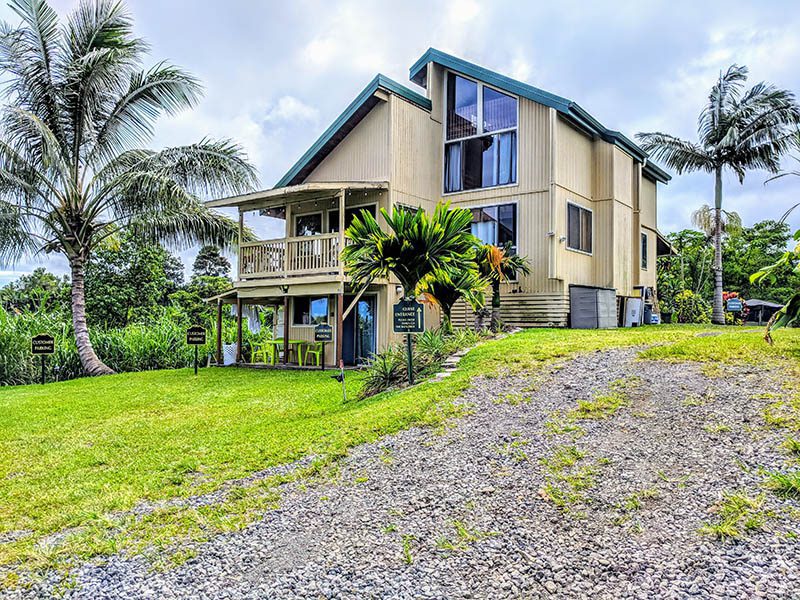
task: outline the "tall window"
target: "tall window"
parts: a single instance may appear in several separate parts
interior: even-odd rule
[[[588,253],[592,253],[592,211],[575,204],[569,203],[567,206],[568,210],[567,217],[567,247],[570,249]]]
[[[516,204],[505,204],[503,205],[475,208],[471,209],[472,217],[471,232],[485,244],[500,246],[510,243],[512,250],[516,251]]]
[[[641,232],[641,269],[648,269],[648,234]]]
[[[447,74],[445,165],[444,182],[445,193],[511,184],[516,182],[517,158],[517,102],[515,98],[453,73]]]
[[[293,300],[293,325],[314,325],[322,323],[327,323],[328,317],[328,297],[295,297]]]

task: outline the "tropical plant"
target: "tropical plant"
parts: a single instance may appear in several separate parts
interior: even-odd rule
[[[192,269],[194,276],[222,277],[229,278],[231,267],[230,261],[220,253],[220,249],[212,245],[207,245],[200,248],[195,258]]]
[[[163,62],[143,71],[141,65],[149,46],[133,33],[132,20],[122,1],[83,0],[60,27],[55,10],[44,0],[12,0],[10,7],[22,19],[20,26],[0,25],[0,86],[5,102],[0,111],[0,263],[13,262],[25,254],[59,252],[67,258],[70,267],[73,330],[82,367],[90,376],[113,372],[98,357],[89,338],[84,291],[86,265],[99,243],[123,230],[176,247],[199,243],[227,246],[235,240],[236,223],[206,208],[199,195],[240,193],[255,186],[255,173],[239,146],[231,142],[204,139],[195,144],[155,151],[142,148],[152,137],[155,122],[162,114],[172,114],[195,105],[202,93],[199,81],[179,68]]]
[[[442,312],[442,327],[445,332],[452,332],[451,314],[453,305],[462,297],[475,312],[479,310],[485,305],[485,296],[484,291],[490,282],[487,278],[483,277],[473,268],[465,268],[451,275],[441,270],[428,274],[420,283],[417,289],[417,294],[423,301],[439,306]]]
[[[674,308],[673,321],[679,323],[709,323],[711,319],[712,308],[710,304],[704,299],[690,290],[684,290],[675,295],[674,301]]]
[[[706,105],[700,115],[698,125],[698,142],[692,142],[661,132],[637,134],[641,144],[651,155],[679,173],[698,171],[713,173],[715,178],[714,211],[714,285],[713,322],[719,324],[725,323],[722,295],[723,287],[722,238],[723,172],[730,169],[742,183],[748,170],[763,169],[775,174],[779,171],[781,158],[793,143],[793,137],[800,122],[800,108],[791,92],[762,82],[745,91],[743,87],[749,73],[745,66],[731,65],[719,78],[711,91]]]
[[[764,267],[750,277],[753,283],[769,283],[774,284],[778,278],[778,273],[790,269],[796,274],[800,275],[800,228],[792,235],[796,243],[793,248],[784,252],[782,256],[772,264]],[[771,332],[775,329],[788,326],[797,326],[800,322],[800,289],[796,288],[794,292],[785,305],[772,316],[766,327],[765,339],[772,344]]]
[[[477,251],[476,260],[479,272],[491,282],[492,292],[490,324],[490,330],[498,331],[500,324],[499,314],[501,303],[501,283],[516,279],[519,274],[529,274],[530,270],[528,258],[513,253],[511,245],[508,243],[501,247],[489,244],[480,245]],[[483,312],[476,311],[476,329],[483,329]]]
[[[715,209],[708,205],[704,205],[692,212],[690,219],[693,225],[707,236],[708,240],[713,240],[716,232],[716,216]],[[742,229],[742,221],[740,215],[734,211],[728,211],[723,209],[720,213],[721,229],[723,237],[740,232]]]
[[[470,234],[471,211],[461,208],[450,209],[449,203],[439,203],[430,215],[420,208],[412,211],[404,208],[395,208],[392,215],[382,208],[381,213],[389,228],[388,232],[382,230],[374,216],[364,209],[355,218],[344,234],[351,242],[342,252],[342,259],[348,273],[356,287],[365,287],[375,280],[393,275],[399,280],[406,298],[413,298],[420,282],[428,275],[437,271],[453,274],[469,267],[474,254],[474,237]]]
[[[0,305],[9,311],[20,312],[24,311],[39,312],[63,312],[69,309],[69,279],[65,276],[59,278],[42,267],[37,267],[32,273],[21,275],[19,279],[0,288]]]

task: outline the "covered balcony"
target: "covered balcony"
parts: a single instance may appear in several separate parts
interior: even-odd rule
[[[266,285],[274,284],[283,279],[310,278],[327,278],[344,279],[344,270],[339,257],[345,242],[344,231],[361,210],[367,210],[377,216],[378,209],[388,206],[388,182],[313,182],[280,188],[209,202],[211,207],[239,209],[240,240],[238,256],[238,284],[247,286],[262,282]],[[243,241],[245,228],[265,237],[256,241]]]

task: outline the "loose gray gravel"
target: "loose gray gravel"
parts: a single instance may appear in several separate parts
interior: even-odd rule
[[[599,351],[549,367],[545,375],[477,379],[462,399],[472,410],[442,430],[413,428],[354,449],[343,462],[338,481],[321,480],[310,485],[287,484],[279,507],[243,531],[219,536],[197,548],[199,554],[180,567],[157,573],[143,557],[114,556],[102,564],[87,564],[74,573],[76,586],[66,591],[66,597],[91,599],[176,598],[714,598],[800,598],[800,543],[787,532],[798,532],[800,503],[767,494],[764,507],[776,513],[763,528],[737,541],[722,542],[699,534],[699,527],[716,518],[710,511],[724,491],[744,490],[753,495],[762,492],[760,468],[785,468],[787,458],[778,447],[786,434],[763,426],[764,393],[783,394],[777,375],[761,369],[739,368],[706,376],[700,365],[637,361],[637,349]],[[598,467],[597,485],[583,491],[585,502],[564,513],[542,494],[547,475],[540,461],[558,446],[573,443]],[[546,423],[596,393],[607,393],[620,378],[630,382],[633,375],[641,379],[627,391],[632,402],[608,419],[581,422],[587,433],[572,442],[568,435],[547,433]],[[649,488],[658,492],[634,512],[619,507],[626,497]],[[17,594],[48,597],[52,591],[43,584]],[[475,538],[466,542],[457,536],[454,522],[463,523]],[[707,424],[728,426],[729,431],[704,430]],[[443,539],[461,547],[451,550],[441,549]]]

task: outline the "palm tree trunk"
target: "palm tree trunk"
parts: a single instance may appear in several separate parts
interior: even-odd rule
[[[70,262],[72,279],[71,284],[71,296],[73,327],[77,349],[82,366],[87,375],[93,376],[111,374],[115,372],[107,366],[97,357],[90,340],[86,319],[85,300],[85,279],[84,262],[82,258],[72,258]]]
[[[718,167],[715,173],[715,200],[714,223],[714,289],[712,321],[715,324],[725,325],[725,318],[723,304],[722,256],[722,169]]]
[[[448,306],[442,305],[442,331],[446,334],[451,334],[453,331],[451,315],[452,309],[452,305]]]
[[[490,329],[493,331],[498,331],[500,324],[500,307],[501,303],[500,288],[500,282],[497,280],[492,280],[492,303],[490,323]]]

